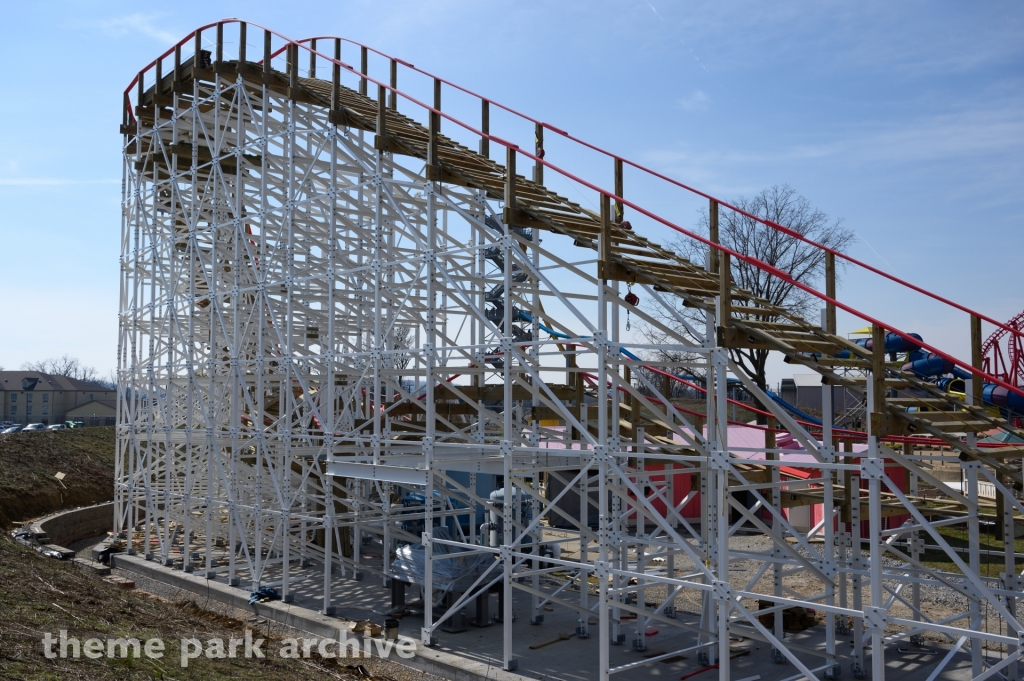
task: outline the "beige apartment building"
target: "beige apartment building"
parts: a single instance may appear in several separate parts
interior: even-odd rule
[[[71,420],[82,421],[87,426],[114,425],[116,421],[116,391],[97,384],[61,376],[56,376],[34,371],[0,371],[0,395],[2,399],[3,411],[0,420],[22,425],[31,423],[56,424]]]

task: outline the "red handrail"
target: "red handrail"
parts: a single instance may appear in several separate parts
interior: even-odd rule
[[[699,196],[714,201],[720,205],[817,248],[929,297],[973,315],[998,327],[1017,335],[1024,336],[1024,332],[939,295],[926,290],[837,250],[814,241],[783,225],[750,213],[730,203],[593,144],[575,136],[546,122],[541,121],[445,79],[436,76],[407,62],[398,59],[359,42],[335,36],[318,36],[294,41],[297,45],[313,40],[340,40],[366,49],[388,59],[392,59],[406,67],[499,108],[527,121],[542,126],[559,134],[576,143]],[[482,136],[498,141],[497,139],[476,131]]]
[[[356,71],[352,66],[316,51],[303,44],[315,38],[293,40],[258,24],[246,22],[279,38],[313,53],[319,57],[355,73],[360,77],[402,97],[478,136],[486,138],[511,149],[569,179],[610,198],[665,226],[721,252],[735,257],[863,320],[893,333],[995,384],[1024,396],[1024,390],[972,366],[896,328],[825,295],[774,267],[752,256],[746,255],[678,226],[630,201],[583,179],[507,141],[484,132],[366,74]],[[1023,332],[907,282],[842,253],[811,240],[788,228],[756,216],[703,192],[570,135],[564,131],[526,115],[400,60],[395,59],[397,63],[496,106],[523,119],[545,127],[561,134],[577,143],[702,197],[712,200],[738,213],[882,276],[950,306],[978,317],[1017,336],[1024,336]],[[128,97],[140,76],[155,66],[157,61],[168,56],[178,47],[185,45],[199,33],[220,24],[242,22],[235,18],[228,18],[218,22],[207,24],[195,30],[140,71],[124,91]],[[331,36],[317,36],[316,40],[339,40],[362,47],[388,59],[394,58],[374,48],[343,38]]]

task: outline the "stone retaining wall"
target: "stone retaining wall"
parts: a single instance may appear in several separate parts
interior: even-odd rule
[[[33,521],[30,526],[31,531],[47,535],[49,543],[66,547],[78,541],[101,535],[111,530],[113,523],[113,501],[101,504],[65,511]]]

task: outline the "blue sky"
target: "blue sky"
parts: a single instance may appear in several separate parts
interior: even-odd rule
[[[197,25],[236,15],[294,37],[333,33],[366,43],[727,200],[785,182],[858,234],[852,255],[1001,320],[1023,308],[1021,256],[1024,233],[1024,4],[1018,2],[773,2],[686,3],[663,0],[370,2],[323,3],[177,2],[167,11],[158,4],[103,2],[5,3],[0,54],[0,198],[0,365],[13,369],[26,362],[69,352],[105,374],[115,366],[118,289],[121,94],[132,74]],[[850,271],[839,294],[842,299],[956,353],[967,355],[967,318]],[[639,185],[635,195],[687,228],[695,225],[699,204],[677,194]],[[589,157],[551,144],[548,159],[607,183],[611,175]],[[841,331],[861,325],[840,316]],[[773,382],[785,374],[782,366],[773,368]]]

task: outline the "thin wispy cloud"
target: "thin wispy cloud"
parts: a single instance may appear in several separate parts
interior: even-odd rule
[[[658,12],[654,5],[649,2],[647,4],[658,18],[663,22],[664,22],[664,20]]]
[[[839,158],[850,161],[898,163],[915,163],[1011,156],[1019,154],[1024,145],[1024,118],[1020,113],[1024,104],[1019,100],[1013,99],[998,103],[990,102],[981,107],[969,108],[910,119],[881,121],[837,131],[828,139],[810,143],[804,142],[781,147],[764,147],[741,150],[716,149],[712,152],[693,152],[684,150],[660,149],[643,154],[641,158],[664,167],[679,163],[698,163],[719,166],[786,161],[805,161]],[[677,102],[680,107],[691,111],[706,106],[710,99],[699,90]]]
[[[888,160],[911,160],[926,161],[992,154],[1000,155],[1020,148],[1024,139],[1024,118],[1020,113],[1021,102],[1017,101],[1004,108],[990,108],[974,109],[937,115],[915,121],[908,125],[893,125],[867,137],[868,144],[863,152],[866,157]]]
[[[690,51],[695,60],[705,73],[711,74],[710,73],[704,64],[694,52],[692,48],[688,51]]]
[[[696,90],[689,96],[679,99],[677,103],[684,110],[693,112],[698,111],[704,111],[708,109],[711,99],[707,94],[700,90]]]
[[[874,248],[868,240],[864,237],[862,233],[858,232],[856,237],[863,243],[891,270],[895,269],[891,264],[879,251]]]
[[[119,37],[132,34],[140,34],[157,40],[166,44],[176,43],[182,37],[162,27],[165,15],[157,13],[135,13],[127,15],[96,20],[87,24],[101,31],[106,35],[113,37]]]
[[[1024,12],[1001,11],[993,5],[990,12],[979,12],[973,4],[952,5],[946,12],[926,11],[923,3],[862,3],[845,6],[834,3],[765,3],[752,0],[740,0],[730,3],[691,3],[677,7],[662,5],[670,24],[687,37],[687,43],[708,49],[712,45],[718,73],[749,69],[751,54],[757,54],[759,62],[779,68],[833,74],[838,69],[856,69],[892,77],[916,78],[968,73],[979,69],[1016,65],[1024,54],[1024,44],[1018,38],[1024,28]],[[991,19],[994,13],[1003,14],[998,22]],[[957,28],[950,31],[950,15]],[[912,31],[906,27],[911,20],[916,25]],[[976,37],[982,32],[987,37],[981,41]]]
[[[1024,178],[1024,101],[1018,96],[975,102],[968,106],[950,106],[944,111],[904,118],[892,116],[872,121],[850,121],[828,130],[817,129],[803,134],[790,131],[776,138],[768,135],[738,143],[717,144],[710,148],[696,140],[680,140],[668,147],[655,147],[635,155],[636,160],[667,175],[719,196],[728,197],[759,190],[757,182],[796,181],[821,173],[833,179],[874,178],[859,191],[885,192],[884,187],[897,184],[914,193],[927,184],[943,185],[943,200],[952,205],[969,200],[977,208],[997,210],[1006,225],[1019,224],[1019,188]],[[891,255],[874,249],[866,240],[863,247],[885,264]],[[700,100],[691,96],[675,102],[679,109],[697,105]]]
[[[119,184],[122,180],[111,178],[89,179],[57,178],[0,178],[0,186],[52,186],[75,185],[102,184]]]

